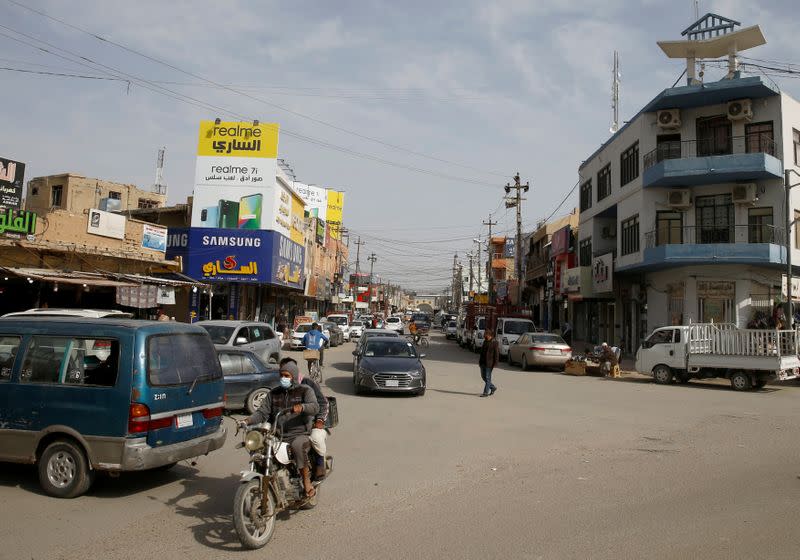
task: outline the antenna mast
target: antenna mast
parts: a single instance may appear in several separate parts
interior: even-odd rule
[[[167,186],[163,182],[163,172],[165,153],[166,148],[163,147],[158,150],[157,161],[156,176],[154,185],[152,190],[154,193],[167,196]]]
[[[620,87],[619,56],[617,51],[615,49],[613,57],[613,68],[612,91],[612,123],[610,129],[610,133],[616,133],[619,129],[619,107],[620,95],[619,97]]]

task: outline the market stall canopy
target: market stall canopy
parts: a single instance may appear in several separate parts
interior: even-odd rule
[[[133,287],[139,284],[133,281],[112,279],[103,274],[94,272],[74,271],[57,270],[36,268],[22,268],[0,267],[5,272],[10,273],[23,278],[34,280],[57,283],[101,287]]]

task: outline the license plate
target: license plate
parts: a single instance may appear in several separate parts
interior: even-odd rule
[[[399,381],[390,379],[391,380],[386,380],[386,387],[399,387]]]
[[[179,428],[189,427],[193,425],[193,416],[191,412],[186,414],[181,414],[176,416],[176,426]]]
[[[561,351],[557,349],[547,349],[546,352],[547,354],[556,355],[560,355],[561,353]]]

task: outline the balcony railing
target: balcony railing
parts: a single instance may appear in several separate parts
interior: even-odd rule
[[[776,157],[777,151],[775,142],[770,134],[754,134],[744,136],[730,137],[715,137],[701,140],[675,141],[662,142],[653,150],[644,155],[643,163],[645,170],[665,160],[749,153],[765,153]]]
[[[664,245],[699,244],[758,243],[785,245],[785,229],[770,225],[723,225],[719,226],[684,226],[664,227],[645,233],[645,248],[651,248]]]

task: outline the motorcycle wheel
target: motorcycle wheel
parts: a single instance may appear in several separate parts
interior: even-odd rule
[[[267,517],[261,510],[262,484],[260,479],[253,479],[239,486],[234,497],[233,521],[236,532],[243,547],[252,550],[261,548],[268,543],[274,532],[276,508],[274,498],[271,491],[268,495],[269,512]]]

